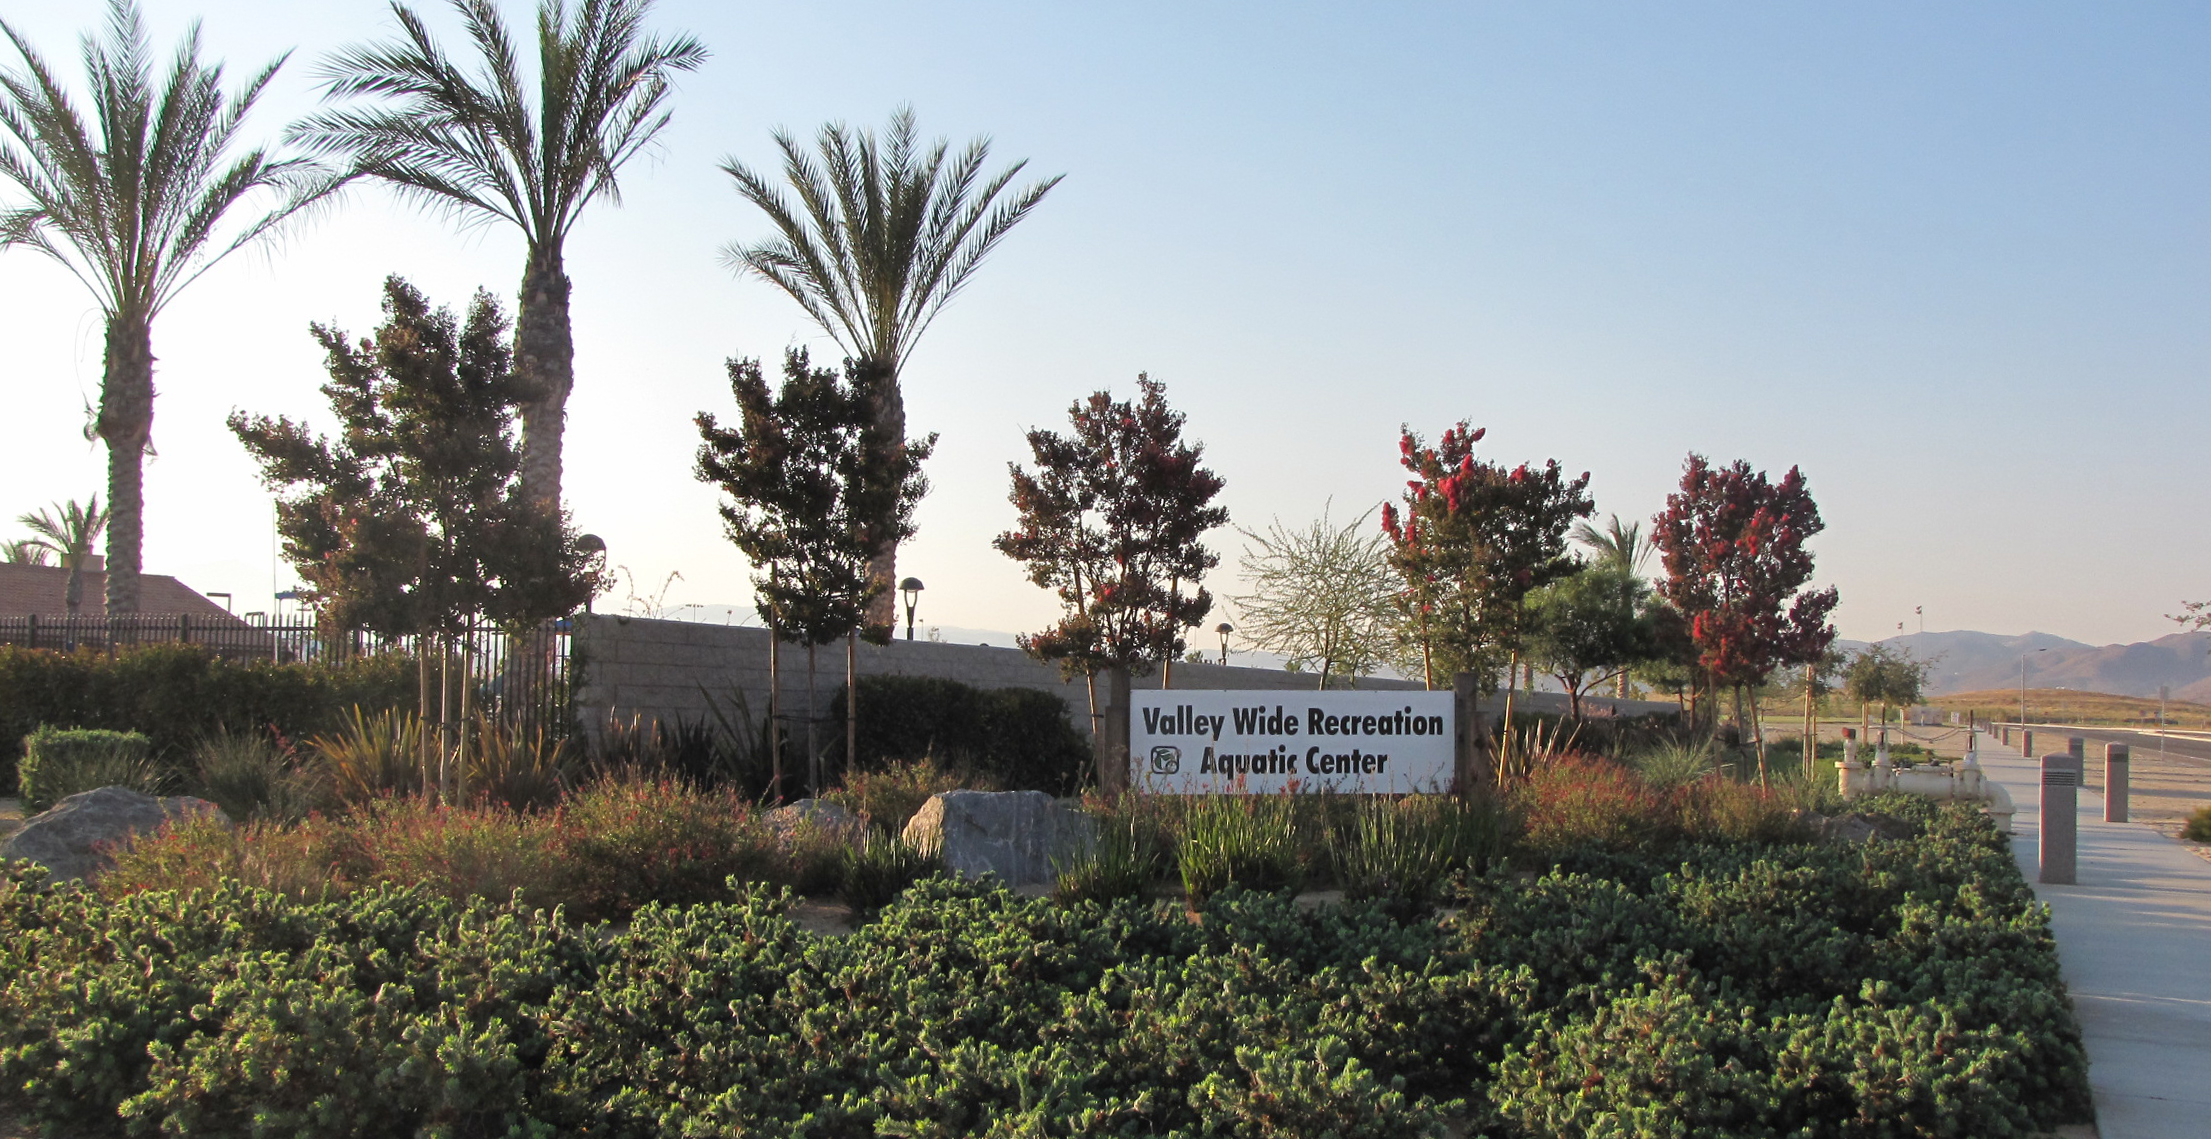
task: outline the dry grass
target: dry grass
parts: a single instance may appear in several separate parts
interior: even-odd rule
[[[2159,702],[2154,699],[2066,689],[2029,689],[2026,694],[2026,711],[2030,722],[2112,725],[2155,725]],[[1946,694],[1926,701],[1930,706],[2010,720],[2019,715],[2020,695],[2016,688]],[[2211,705],[2172,699],[2165,707],[2172,726],[2190,728],[2211,728]]]

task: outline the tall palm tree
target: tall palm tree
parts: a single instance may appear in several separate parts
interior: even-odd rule
[[[1576,523],[1571,535],[1574,541],[1592,551],[1598,563],[1639,576],[1655,551],[1655,542],[1643,534],[1640,522],[1624,521],[1614,513],[1602,531],[1585,520]]]
[[[0,71],[0,178],[13,185],[22,200],[0,208],[0,249],[21,246],[52,256],[93,292],[106,320],[104,375],[92,431],[108,449],[107,611],[112,615],[138,612],[144,518],[142,459],[150,444],[154,396],[151,330],[154,319],[183,288],[231,253],[262,238],[334,189],[335,182],[310,160],[276,157],[262,147],[227,159],[244,120],[284,60],[274,61],[225,98],[221,65],[201,62],[198,25],[188,30],[165,74],[155,76],[142,16],[129,0],[111,0],[105,37],[82,43],[92,114],[88,123],[49,65],[14,27],[0,20],[0,29],[20,56],[21,69]],[[225,225],[235,212],[246,220]]]
[[[331,110],[298,125],[289,136],[319,154],[350,159],[355,172],[388,183],[403,195],[469,225],[502,222],[519,227],[528,243],[515,332],[515,373],[530,398],[524,409],[522,488],[525,495],[555,510],[560,505],[565,406],[574,382],[569,279],[564,270],[563,246],[586,205],[600,197],[619,202],[619,169],[650,145],[670,120],[665,105],[672,73],[695,70],[709,54],[692,36],[649,37],[642,26],[652,0],[584,0],[572,10],[566,0],[542,0],[537,11],[537,89],[533,97],[522,71],[515,38],[492,0],[452,0],[476,56],[466,68],[445,54],[417,12],[396,1],[391,5],[402,34],[395,42],[351,47],[330,56],[319,73],[329,100],[369,99],[369,105]]]
[[[766,213],[777,235],[764,241],[726,246],[723,258],[734,270],[759,277],[786,292],[857,364],[877,378],[877,437],[885,446],[904,446],[905,414],[899,376],[918,338],[947,303],[962,289],[995,245],[1065,176],[1058,175],[1006,195],[1027,160],[1017,161],[986,181],[981,179],[991,143],[978,136],[955,157],[944,140],[919,147],[912,108],[894,111],[883,135],[831,122],[819,130],[812,156],[784,129],[772,136],[783,156],[783,181],[799,200],[795,209],[776,183],[732,157],[722,164],[743,197]],[[893,620],[896,544],[886,544],[870,564],[870,578],[881,586],[867,618],[870,626],[887,627]]]
[[[55,504],[54,513],[41,510],[21,515],[18,521],[33,532],[31,543],[57,556],[68,572],[65,597],[66,611],[73,617],[80,611],[82,600],[82,576],[94,545],[108,524],[108,516],[102,510],[95,494],[88,505],[81,505],[73,499],[65,504]]]

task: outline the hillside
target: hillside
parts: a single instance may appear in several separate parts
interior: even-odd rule
[[[2016,694],[2023,657],[2028,688],[2063,689],[2156,699],[2160,685],[2170,686],[2174,699],[2211,701],[2211,632],[2176,633],[2150,641],[2119,645],[2093,646],[2042,633],[2008,636],[1970,631],[1947,631],[1903,635],[1880,642],[1934,662],[1929,678],[1931,693],[1942,694],[2009,689]]]

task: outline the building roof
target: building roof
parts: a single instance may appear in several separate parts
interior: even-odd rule
[[[66,591],[69,570],[57,567],[0,562],[0,617],[20,617],[36,613],[42,620],[67,618]],[[195,622],[227,623],[243,627],[249,627],[218,604],[169,575],[141,575],[141,613],[162,616],[189,616]],[[96,617],[104,615],[105,572],[87,570],[83,575],[80,617]]]

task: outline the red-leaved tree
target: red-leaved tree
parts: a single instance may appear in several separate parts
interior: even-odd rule
[[[1778,667],[1818,660],[1837,636],[1827,619],[1839,599],[1837,589],[1806,590],[1813,573],[1813,557],[1804,544],[1825,527],[1800,471],[1793,467],[1776,483],[1741,459],[1726,467],[1714,467],[1702,455],[1690,454],[1678,489],[1655,520],[1655,537],[1665,573],[1657,591],[1687,618],[1694,648],[1697,687],[1705,692],[1723,686],[1734,691],[1737,722],[1743,721],[1743,689],[1763,684]]]

